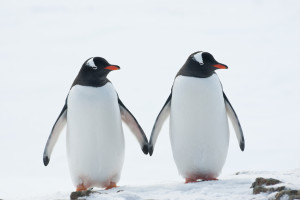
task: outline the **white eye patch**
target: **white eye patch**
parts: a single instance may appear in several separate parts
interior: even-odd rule
[[[198,62],[199,62],[200,65],[203,65],[204,64],[202,56],[203,52],[198,52],[200,53],[195,54],[193,57],[194,60]]]
[[[86,64],[87,66],[92,67],[95,71],[97,68],[97,67],[94,62],[93,59],[95,58],[91,58],[91,60],[90,58]]]

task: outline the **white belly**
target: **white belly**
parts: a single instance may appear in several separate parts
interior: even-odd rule
[[[103,187],[109,185],[110,181],[114,182],[118,182],[123,164],[124,158],[124,138],[117,95],[111,83],[108,83],[101,87],[90,87],[77,85],[72,88],[68,97],[67,124],[67,150],[69,166],[73,184],[76,186],[83,184],[87,187],[94,187],[92,186]]]
[[[221,85],[217,76],[215,74],[208,78],[197,78],[182,76],[178,76],[175,80],[172,92],[170,123],[170,137],[173,154],[174,159],[180,174],[185,178],[210,179],[218,177],[225,162],[227,154],[229,141],[229,128]]]

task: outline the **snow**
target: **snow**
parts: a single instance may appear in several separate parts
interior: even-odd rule
[[[234,199],[239,200],[247,199],[260,200],[270,199],[276,192],[271,194],[264,194],[252,195],[252,188],[249,187],[258,175],[259,176],[266,177],[275,176],[291,183],[289,186],[293,189],[300,189],[300,170],[283,173],[273,172],[250,172],[252,171],[242,172],[238,175],[229,175],[218,181],[206,181],[186,184],[175,182],[153,185],[129,187],[130,186],[121,187],[108,192],[105,194],[94,194],[86,199],[121,199],[158,199],[156,200],[165,199],[184,199],[213,200],[217,199],[224,200],[230,200]],[[293,179],[285,173],[292,174],[298,178],[298,180]],[[115,192],[121,190],[125,190],[117,193]]]
[[[196,51],[206,51],[211,53],[216,60],[227,65],[230,69],[217,71],[225,91],[239,118],[245,135],[245,151],[241,152],[232,129],[228,156],[219,182],[202,182],[198,184],[182,185],[183,179],[179,176],[172,157],[168,131],[168,121],[166,121],[158,138],[152,158],[143,154],[135,138],[124,125],[124,131],[126,143],[125,161],[119,185],[127,189],[124,193],[112,194],[119,198],[138,196],[148,198],[160,191],[163,197],[171,199],[182,194],[187,198],[193,199],[195,191],[200,199],[206,193],[205,199],[214,198],[219,194],[218,198],[239,199],[267,198],[264,194],[252,196],[250,186],[255,176],[260,176],[262,170],[275,179],[277,175],[286,179],[288,184],[300,185],[293,170],[300,167],[299,123],[300,103],[299,82],[300,28],[300,2],[295,0],[259,0],[239,1],[235,0],[221,1],[196,0],[176,1],[143,1],[133,0],[123,1],[113,0],[104,2],[92,0],[82,1],[44,1],[32,0],[22,1],[1,1],[0,12],[0,118],[1,122],[0,131],[0,199],[68,199],[70,192],[74,190],[69,174],[66,155],[65,132],[61,134],[48,166],[44,168],[42,160],[43,150],[52,127],[63,105],[69,89],[83,62],[92,56],[102,56],[110,63],[120,66],[121,70],[110,73],[109,77],[123,102],[136,117],[149,138],[152,127],[156,117],[168,96],[175,75],[190,54]],[[251,174],[231,175],[239,171],[251,171]],[[236,191],[235,187],[242,189]]]
[[[184,184],[183,182],[172,181],[150,185],[136,185],[122,186],[109,190],[104,190],[94,189],[94,193],[83,199],[92,200],[100,199],[103,200],[109,199],[120,200],[141,200],[148,199],[163,200],[167,199],[169,200],[182,199],[213,200],[217,199],[224,200],[233,200],[231,199],[241,200],[245,199],[258,200],[273,199],[277,192],[271,193],[262,193],[254,195],[250,186],[254,182],[256,177],[263,177],[265,178],[274,177],[285,182],[272,186],[265,186],[268,187],[274,187],[285,186],[291,189],[300,189],[300,169],[282,172],[266,171],[244,171],[234,174],[223,176],[219,181],[203,181],[195,183]],[[61,194],[54,194],[51,196],[42,196],[32,197],[35,199],[49,199],[60,198],[67,199],[68,194],[63,195]]]

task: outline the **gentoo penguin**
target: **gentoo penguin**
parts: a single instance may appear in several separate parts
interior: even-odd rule
[[[78,192],[93,187],[104,187],[108,189],[115,187],[117,182],[119,181],[124,159],[124,138],[121,120],[126,123],[137,139],[144,153],[148,154],[148,142],[143,130],[135,118],[122,102],[119,97],[112,84],[107,78],[108,73],[114,70],[120,70],[119,66],[109,64],[104,58],[98,57],[93,57],[85,61],[71,87],[66,99],[65,104],[54,125],[51,132],[46,145],[43,156],[44,166],[48,165],[53,148],[63,128],[67,123],[67,139],[66,137],[68,162],[72,181]]]
[[[206,180],[216,180],[220,173],[225,162],[227,154],[229,142],[229,129],[226,111],[234,127],[241,151],[244,150],[245,144],[242,129],[237,116],[231,104],[223,91],[220,81],[215,71],[217,69],[227,69],[227,66],[216,61],[210,53],[199,51],[190,55],[183,66],[176,75],[171,92],[167,100],[156,119],[151,135],[149,146],[149,153],[151,157],[159,133],[166,118],[170,115],[170,138],[173,156],[175,162],[180,175],[186,179],[186,183],[191,182],[195,182],[199,179]]]

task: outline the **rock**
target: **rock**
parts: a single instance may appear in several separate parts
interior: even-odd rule
[[[264,193],[268,192],[268,189],[262,186],[257,186],[253,188],[253,194],[258,194],[264,192]]]
[[[270,187],[266,188],[265,186],[275,185],[279,183],[281,183],[282,182],[276,179],[270,178],[266,179],[261,177],[257,177],[259,178],[256,178],[255,182],[252,183],[251,188],[253,188],[253,194],[258,194],[262,192],[267,193],[271,193],[277,191],[281,191],[285,189],[285,186],[278,187],[272,188],[274,187]]]
[[[266,179],[261,177],[257,177],[259,178],[256,178],[255,182],[253,182],[251,188],[255,188],[256,186],[260,186],[267,185],[265,186],[274,185],[282,182],[276,179],[270,178]]]
[[[83,200],[82,198],[90,196],[92,194],[108,194],[104,191],[99,192],[101,191],[90,190],[85,190],[87,191],[82,191],[72,192],[70,196],[70,198],[71,200],[75,200],[79,198],[81,198]],[[118,190],[114,192],[116,192],[117,193],[125,191],[123,190]]]
[[[253,194],[258,194],[262,192],[266,193],[270,193],[275,192],[282,191],[286,189],[286,187],[284,186],[273,188],[267,188],[263,186],[257,186],[253,188]]]
[[[86,190],[84,191],[80,191],[72,192],[70,196],[70,198],[71,200],[75,200],[81,197],[87,197],[92,193],[94,192],[90,190]]]
[[[287,198],[284,199],[293,200],[300,199],[300,190],[285,190],[283,191],[278,192],[275,196],[275,200],[280,200],[282,196],[283,197],[286,196]]]
[[[251,188],[253,188],[253,194],[265,193],[269,193],[278,192],[275,196],[275,200],[282,200],[280,199],[289,200],[293,200],[300,199],[300,190],[293,190],[289,189],[284,186],[276,187],[264,187],[266,186],[275,185],[282,182],[276,179],[270,178],[266,179],[261,177],[257,178],[256,178],[255,182],[253,182]]]

